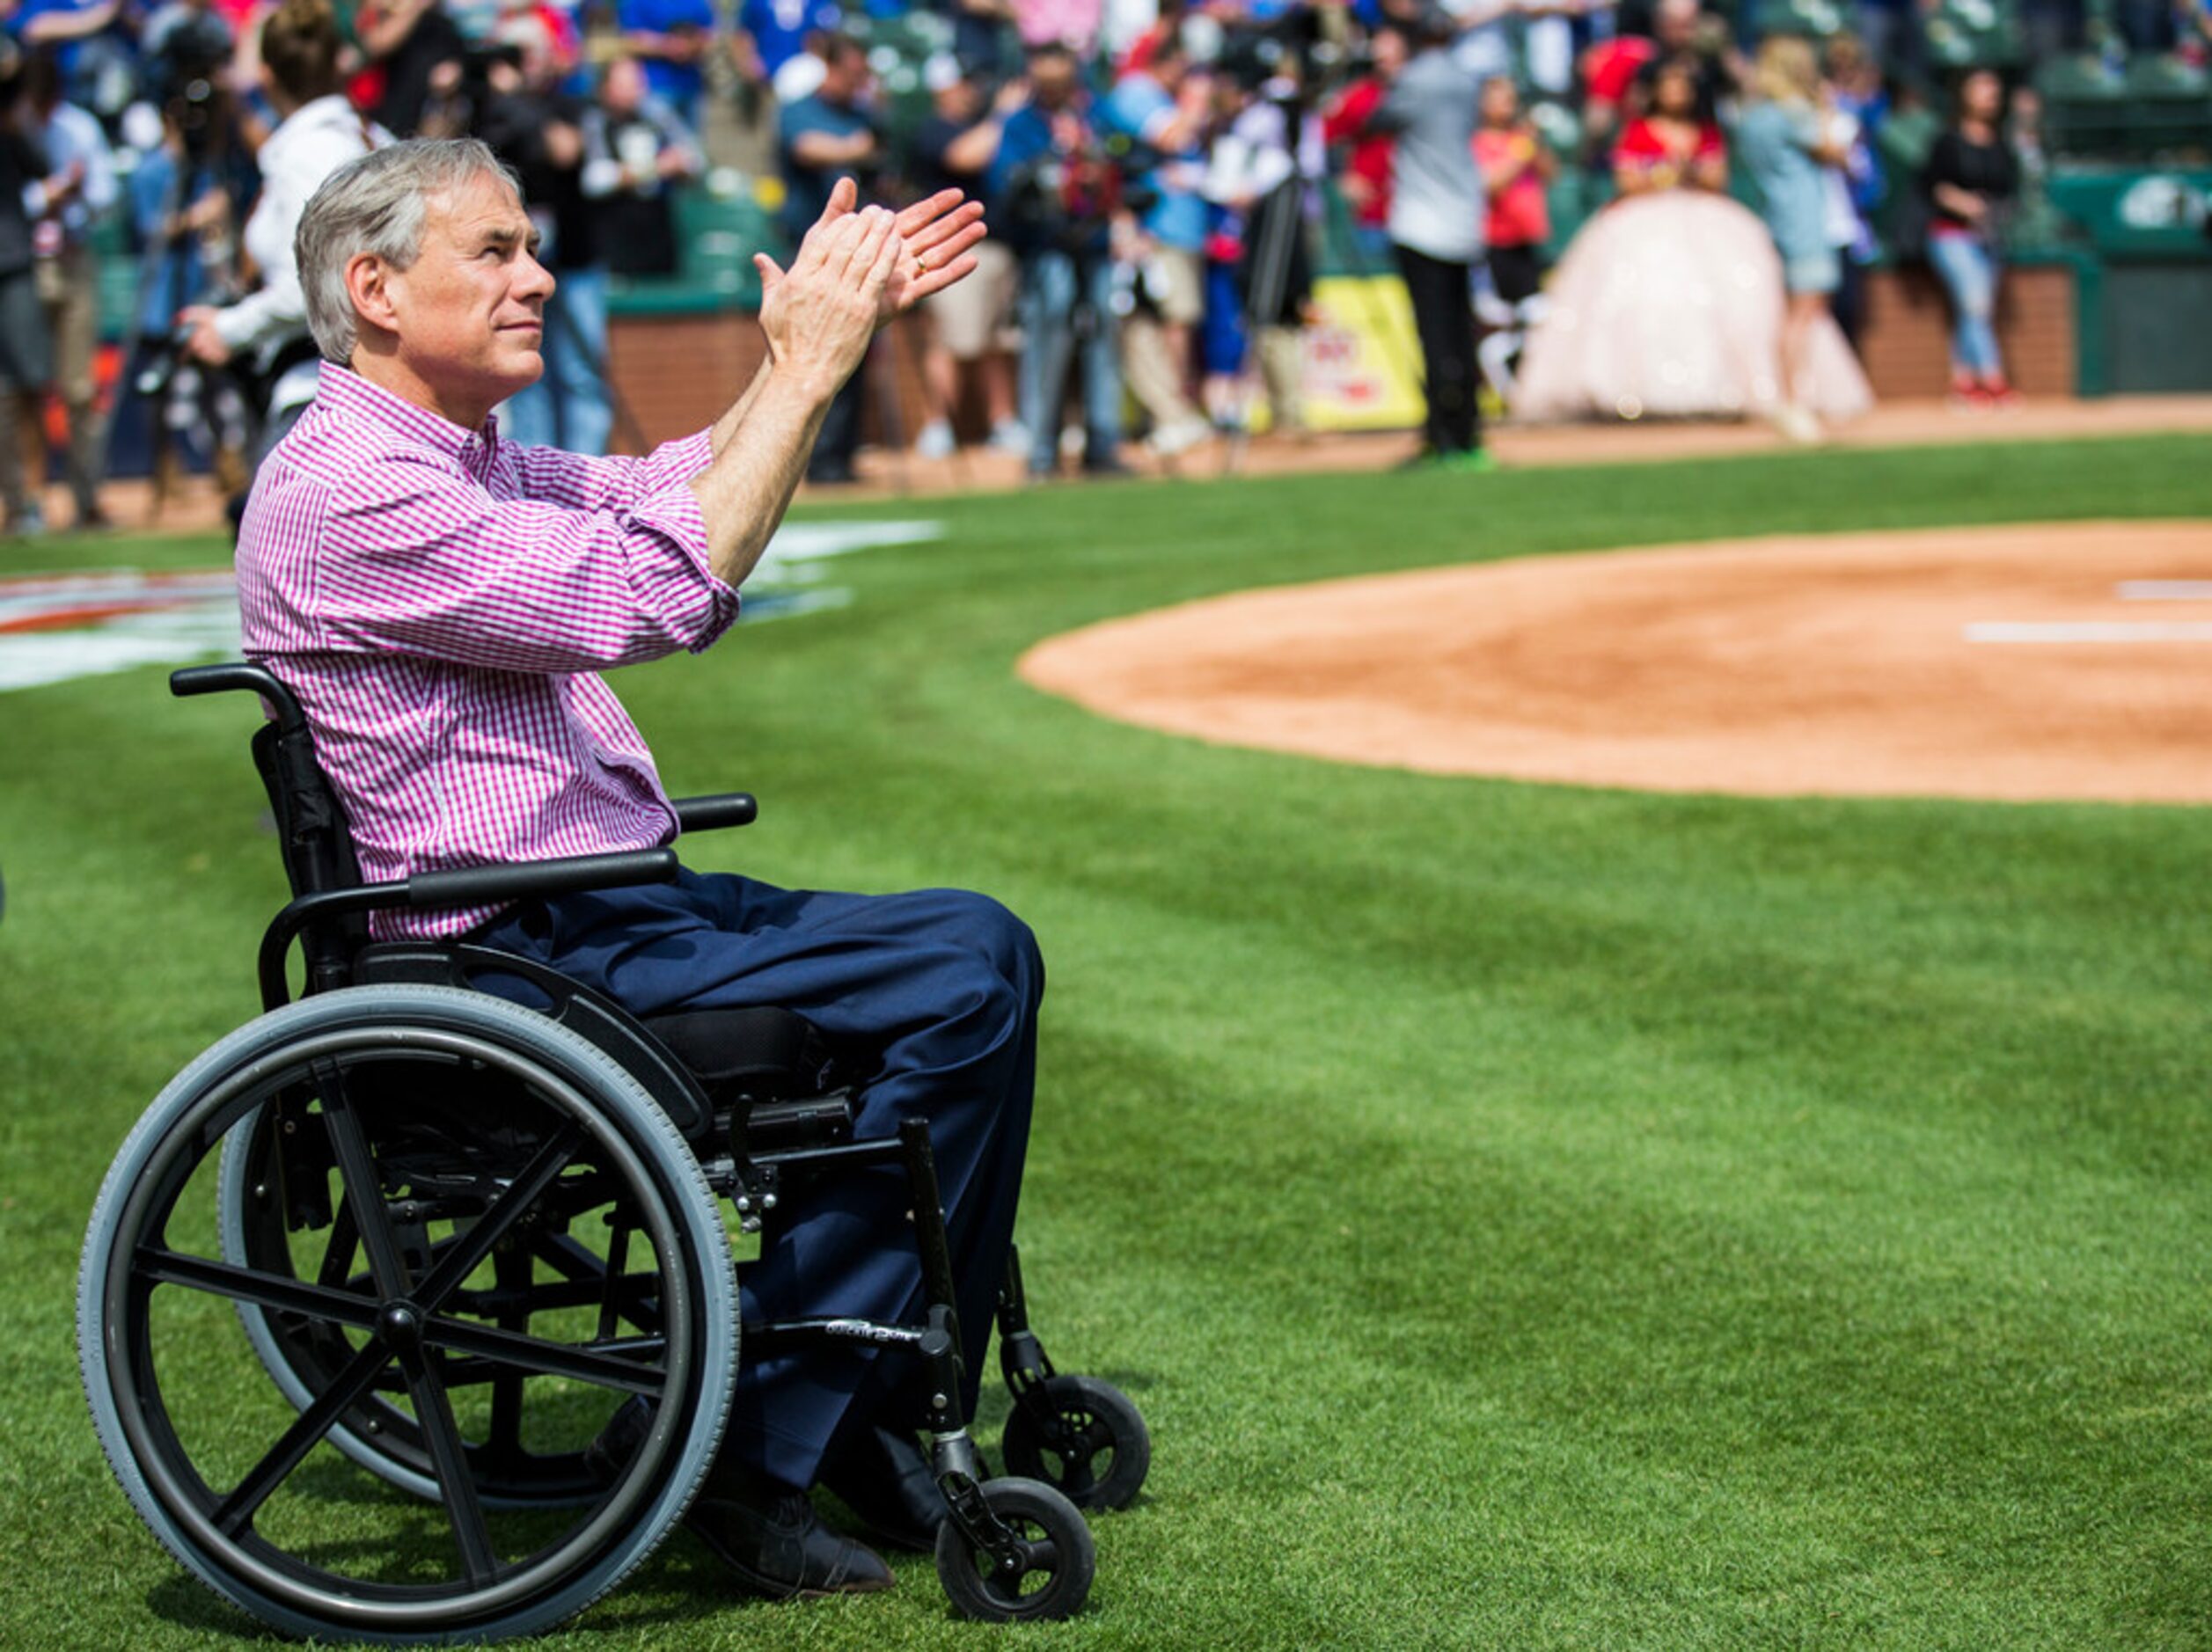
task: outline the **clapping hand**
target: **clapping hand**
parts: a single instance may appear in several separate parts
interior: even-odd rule
[[[948,189],[912,205],[892,216],[890,230],[901,244],[901,253],[882,290],[876,325],[879,328],[926,297],[962,280],[978,267],[971,249],[986,237],[982,204],[966,200],[961,190]],[[856,212],[857,187],[851,178],[839,179],[822,214],[803,241],[792,269],[796,273],[809,246]],[[764,325],[770,300],[787,278],[787,272],[765,253],[753,258],[762,279]]]

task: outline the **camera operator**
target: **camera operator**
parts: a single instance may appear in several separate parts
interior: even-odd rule
[[[260,273],[261,287],[237,302],[220,308],[194,305],[179,315],[187,358],[220,368],[237,356],[249,358],[256,376],[267,385],[265,418],[256,455],[275,445],[313,398],[319,379],[319,356],[307,330],[304,301],[294,258],[293,238],[300,217],[315,189],[339,166],[390,139],[354,111],[340,90],[341,36],[327,0],[282,0],[262,25],[260,50],[263,86],[282,120],[256,155],[262,177],[261,193],[244,230],[243,246]]]
[[[156,509],[187,460],[177,450],[187,447],[206,460],[227,495],[244,492],[253,420],[237,376],[179,360],[175,319],[188,305],[223,303],[241,296],[236,276],[238,231],[258,181],[244,150],[216,68],[231,55],[227,35],[171,40],[157,58],[158,146],[141,143],[142,157],[128,180],[131,221],[140,251],[132,356],[125,383],[147,403]]]
[[[1083,355],[1086,472],[1095,476],[1127,473],[1118,457],[1122,391],[1110,233],[1122,206],[1120,173],[1105,152],[1084,104],[1075,57],[1066,46],[1045,44],[1029,55],[1030,104],[1008,116],[992,171],[992,218],[1022,262],[1019,310],[1024,337],[1020,377],[1022,416],[1031,439],[1029,475],[1041,480],[1057,473],[1061,408],[1069,364],[1080,339]]]

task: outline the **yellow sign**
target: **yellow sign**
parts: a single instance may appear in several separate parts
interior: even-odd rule
[[[1318,320],[1304,333],[1303,392],[1306,420],[1316,430],[1402,429],[1422,423],[1425,406],[1419,386],[1420,348],[1404,285],[1395,276],[1342,276],[1316,280],[1312,296]]]

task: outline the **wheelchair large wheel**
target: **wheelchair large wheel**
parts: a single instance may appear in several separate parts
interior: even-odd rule
[[[223,1261],[236,1266],[290,1272],[297,1246],[284,1202],[278,1109],[265,1105],[225,1137],[219,1173],[219,1231]],[[480,1496],[488,1509],[575,1505],[598,1489],[578,1451],[540,1451],[522,1436],[521,1377],[508,1372],[495,1380],[485,1438],[469,1450]],[[234,1306],[246,1339],[275,1385],[298,1411],[305,1411],[355,1354],[338,1327],[240,1299]],[[439,1488],[429,1444],[410,1412],[394,1398],[371,1392],[348,1411],[325,1437],[347,1458],[388,1482],[427,1500],[438,1499]],[[494,1253],[493,1267],[507,1275],[501,1286],[509,1296],[546,1297],[546,1289],[531,1276],[546,1266],[572,1286],[604,1290],[607,1258],[569,1233],[538,1232]],[[343,1280],[349,1290],[374,1289],[356,1225],[333,1220],[319,1227],[320,1254],[312,1270],[319,1278]],[[634,1295],[627,1305],[647,1330],[655,1329],[652,1297]],[[432,1244],[432,1266],[465,1237],[458,1234]]]
[[[163,1092],[124,1144],[96,1202],[78,1286],[80,1362],[98,1435],[130,1502],[178,1561],[220,1595],[290,1634],[387,1642],[487,1639],[551,1627],[613,1587],[674,1527],[714,1456],[736,1371],[738,1309],[721,1216],[686,1143],[633,1078],[601,1052],[546,1019],[487,996],[438,987],[395,986],[332,991],[260,1018],[207,1052]],[[655,1402],[645,1444],[602,1486],[580,1472],[584,1449],[629,1394]],[[242,1252],[224,1245],[220,1149],[243,1134],[242,1162],[260,1168],[275,1216],[234,1223]],[[546,1479],[556,1472],[575,1505],[487,1495],[508,1478]],[[276,1385],[234,1310],[244,1305],[283,1353]],[[428,1504],[383,1483],[395,1461],[414,1465]],[[375,1446],[375,1478],[341,1447],[340,1432]]]

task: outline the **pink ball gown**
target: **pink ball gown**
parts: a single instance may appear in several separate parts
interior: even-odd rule
[[[1527,421],[1657,417],[1747,418],[1770,414],[1785,400],[1780,379],[1779,342],[1784,301],[1781,263],[1762,221],[1734,200],[1703,190],[1676,188],[1622,199],[1596,215],[1568,245],[1548,289],[1549,307],[1526,340],[1512,413]],[[1807,383],[1798,387],[1799,403],[1824,420],[1847,419],[1871,406],[1871,391],[1839,329],[1824,315],[1810,344]]]

